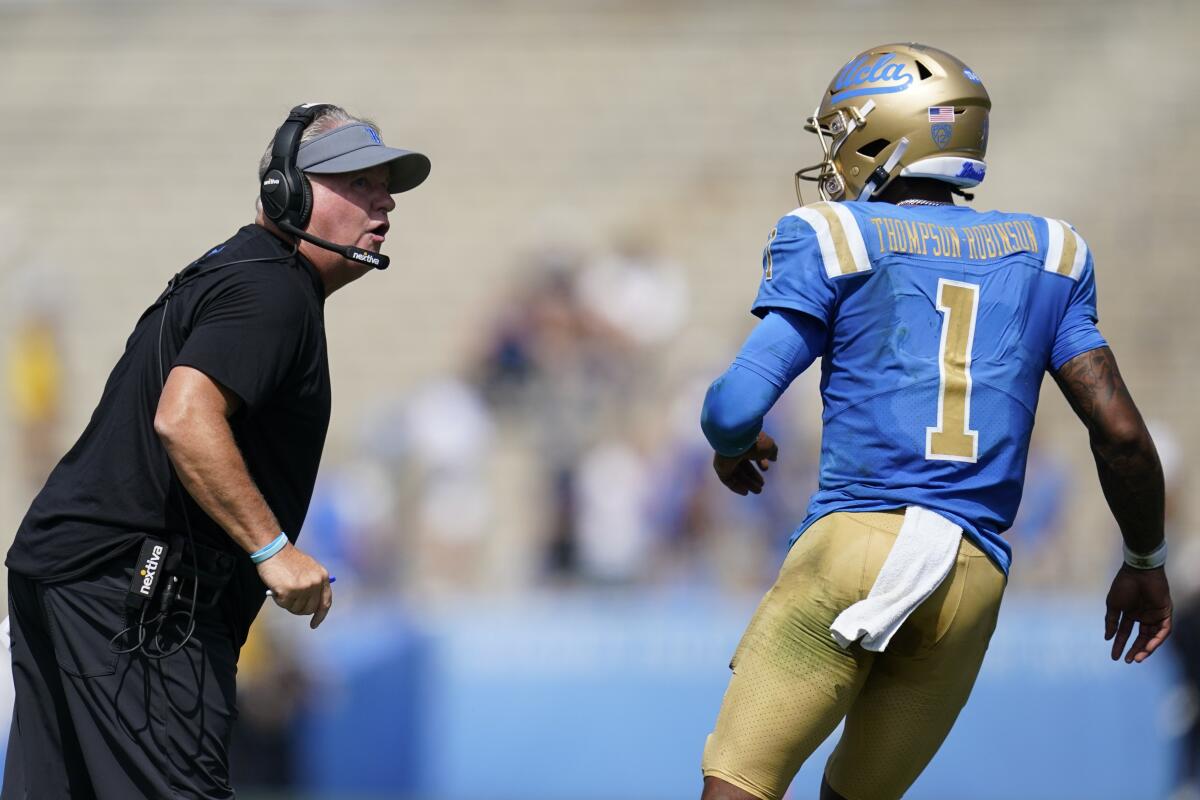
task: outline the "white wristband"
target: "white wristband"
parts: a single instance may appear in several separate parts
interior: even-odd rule
[[[1161,545],[1149,554],[1139,554],[1132,551],[1125,545],[1124,550],[1124,560],[1126,565],[1136,569],[1147,570],[1161,567],[1165,563],[1167,555],[1167,544],[1165,538]]]

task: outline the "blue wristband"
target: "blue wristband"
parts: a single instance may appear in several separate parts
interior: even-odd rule
[[[282,532],[268,544],[250,555],[252,562],[256,564],[261,563],[275,555],[289,543],[288,536]]]

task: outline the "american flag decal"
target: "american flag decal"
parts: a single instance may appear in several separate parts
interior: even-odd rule
[[[928,107],[928,123],[954,123],[955,120],[954,107],[949,106],[945,107]]]

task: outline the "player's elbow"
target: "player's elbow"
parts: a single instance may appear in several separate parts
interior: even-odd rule
[[[1127,413],[1111,414],[1106,418],[1098,421],[1092,426],[1091,435],[1092,448],[1098,453],[1110,456],[1140,454],[1154,451],[1153,442],[1144,422],[1135,409]]]
[[[744,450],[753,442],[762,426],[762,416],[754,410],[734,401],[728,392],[722,391],[722,380],[718,379],[710,388],[706,396],[701,415],[701,427],[711,446],[718,452],[728,455],[735,454]]]

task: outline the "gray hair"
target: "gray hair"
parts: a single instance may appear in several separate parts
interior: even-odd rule
[[[356,117],[348,112],[342,107],[330,104],[325,106],[303,132],[300,141],[300,147],[328,131],[350,124],[366,124],[378,134],[381,132],[378,125],[369,119]],[[271,152],[274,141],[273,135],[260,160],[258,171],[258,175],[260,183],[265,176],[271,157]]]

